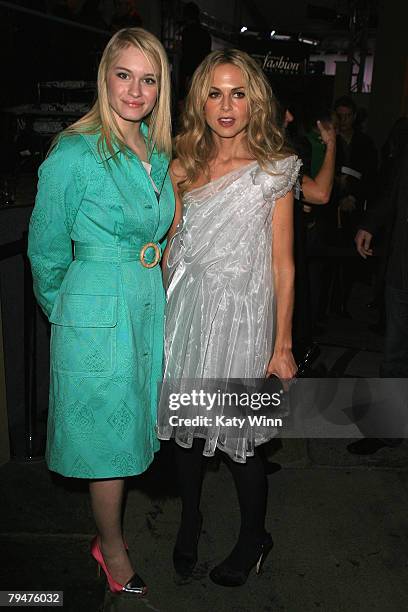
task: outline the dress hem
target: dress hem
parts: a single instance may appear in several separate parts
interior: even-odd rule
[[[216,444],[216,448],[230,457],[234,461],[238,463],[245,464],[247,457],[253,457],[255,453],[247,450],[246,454],[245,459],[238,458],[227,450],[223,445],[218,442]],[[157,434],[158,439],[164,441],[174,440],[180,447],[187,449],[191,449],[193,444],[192,440],[191,444],[183,443],[179,440],[178,440],[174,434],[166,437],[162,435],[161,436]],[[274,434],[273,436],[260,440],[254,442],[255,448],[263,444],[268,442],[276,437]],[[203,450],[203,456],[210,458],[215,456],[215,449],[213,452],[209,451],[205,452]],[[193,439],[196,438],[207,440],[208,438],[206,435],[194,433]]]
[[[65,477],[70,478],[75,478],[85,480],[100,480],[117,479],[124,478],[141,475],[150,467],[154,460],[155,454],[161,449],[157,447],[157,450],[153,450],[153,454],[145,465],[141,470],[131,472],[124,474],[99,475],[85,476],[72,473],[68,473],[68,471],[62,471],[58,468],[51,467],[46,458],[45,459],[46,464],[48,469],[53,472]]]

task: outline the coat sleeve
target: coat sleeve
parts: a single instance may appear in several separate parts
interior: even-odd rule
[[[34,294],[45,314],[49,318],[57,295],[68,268],[73,259],[71,233],[74,222],[85,193],[88,181],[87,158],[81,147],[76,146],[81,136],[69,136],[60,141],[40,167],[38,189],[34,209],[30,220],[28,242],[28,255],[31,264]]]

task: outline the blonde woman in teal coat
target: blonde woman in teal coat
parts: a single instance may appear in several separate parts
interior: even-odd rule
[[[140,28],[129,28],[115,34],[104,51],[98,71],[98,99],[90,112],[60,135],[40,169],[37,199],[30,224],[29,251],[36,297],[51,324],[51,375],[46,460],[50,469],[66,476],[89,479],[92,505],[98,532],[92,543],[91,553],[105,572],[112,592],[131,592],[140,597],[147,590],[143,580],[134,572],[122,536],[121,517],[124,477],[140,474],[147,469],[159,447],[155,433],[157,388],[162,372],[163,316],[165,300],[160,265],[166,234],[174,216],[174,196],[168,172],[171,145],[169,68],[164,48],[153,35]]]

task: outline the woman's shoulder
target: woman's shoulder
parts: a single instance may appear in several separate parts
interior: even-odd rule
[[[258,165],[252,175],[253,179],[253,183],[261,185],[265,197],[276,199],[282,197],[292,189],[297,179],[302,162],[296,154],[290,154],[280,158],[269,160],[266,164]]]
[[[89,175],[89,164],[92,163],[92,155],[84,139],[81,134],[73,133],[75,134],[61,134],[53,144],[45,159],[39,169],[39,176],[47,177],[51,175],[54,180],[59,180],[63,183],[71,179],[72,176],[79,177],[80,180],[82,176]]]
[[[181,196],[180,187],[184,182],[187,178],[187,174],[184,167],[178,158],[176,158],[171,161],[169,168],[169,171],[174,190],[177,195],[178,192]]]
[[[287,174],[293,172],[297,172],[302,164],[302,162],[296,153],[290,153],[286,156],[268,161],[264,170],[271,175],[278,175]]]
[[[178,181],[182,180],[186,178],[186,172],[179,158],[176,158],[171,161],[170,166],[170,172],[172,177]]]
[[[69,163],[78,160],[83,160],[83,158],[89,158],[91,154],[90,148],[82,134],[78,133],[66,134],[62,133],[57,139],[55,143],[52,146],[47,156],[46,160],[60,161],[62,163]]]

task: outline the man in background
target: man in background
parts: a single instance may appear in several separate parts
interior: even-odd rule
[[[181,40],[180,86],[179,95],[179,99],[184,99],[188,90],[189,83],[195,70],[205,57],[211,52],[212,40],[210,35],[206,29],[200,24],[200,8],[193,2],[188,2],[183,9],[183,18],[185,25],[182,31]]]
[[[343,253],[334,261],[333,274],[333,286],[332,309],[339,316],[349,318],[348,302],[358,269],[355,264],[353,255],[354,251],[353,240],[363,213],[369,206],[375,193],[377,166],[377,152],[374,144],[370,137],[356,128],[356,107],[352,99],[347,96],[342,96],[335,101],[334,110],[336,115],[338,132],[336,160],[336,176],[335,180],[336,190],[336,222],[337,228],[336,245]]]
[[[379,230],[389,225],[390,237],[385,286],[386,324],[384,356],[379,375],[384,378],[408,378],[408,127],[408,121],[405,117],[399,134],[398,145],[392,156],[386,172],[382,174],[382,184],[378,185],[379,195],[375,207],[364,216],[355,238],[358,253],[365,259],[373,255],[372,240]],[[348,451],[354,454],[365,455],[374,453],[381,448],[398,446],[403,441],[399,438],[364,438],[348,445]],[[403,430],[408,416],[408,405],[405,414],[401,414],[391,405],[385,418],[392,424],[394,430]],[[377,435],[381,436],[384,432],[379,431]]]

